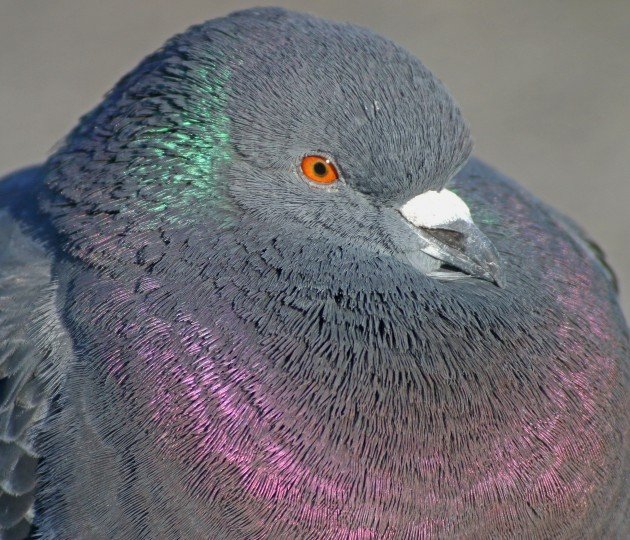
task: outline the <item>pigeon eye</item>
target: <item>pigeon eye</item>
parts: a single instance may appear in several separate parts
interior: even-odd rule
[[[338,180],[339,176],[336,168],[330,160],[322,156],[316,155],[308,155],[303,158],[301,164],[302,171],[307,178],[315,182],[323,184],[329,184]]]

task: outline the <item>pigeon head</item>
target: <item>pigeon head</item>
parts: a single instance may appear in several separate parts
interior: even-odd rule
[[[472,148],[468,130],[459,110],[442,84],[415,58],[399,46],[365,29],[277,9],[254,9],[201,25],[173,39],[120,82],[101,106],[85,118],[52,161],[50,185],[73,207],[88,206],[87,216],[101,215],[101,220],[73,218],[61,228],[74,233],[82,249],[92,250],[95,223],[101,230],[107,220],[108,235],[121,239],[142,230],[144,239],[163,224],[162,239],[135,248],[141,261],[158,258],[164,238],[178,231],[201,238],[222,226],[240,227],[242,236],[272,229],[276,238],[296,244],[327,244],[325,250],[343,249],[362,259],[380,255],[394,257],[427,276],[472,276],[500,283],[500,268],[494,248],[472,221],[465,203],[443,186],[465,162]],[[112,259],[112,253],[96,253],[101,265]]]
[[[411,196],[430,190],[440,190],[467,158],[471,147],[467,128],[458,109],[443,86],[419,61],[397,45],[365,29],[306,16],[286,15],[283,11],[247,12],[236,20],[247,37],[242,48],[244,59],[234,73],[230,110],[235,148],[250,167],[247,178],[257,178],[268,169],[277,181],[269,183],[279,189],[291,181],[283,172],[300,170],[296,166],[304,155],[320,154],[334,161],[340,176],[348,187],[378,205],[404,202]]]

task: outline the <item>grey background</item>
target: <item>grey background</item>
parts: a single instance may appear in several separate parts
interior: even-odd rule
[[[630,259],[626,248],[630,225],[630,103],[630,0],[525,0],[325,1],[279,1],[275,4],[365,25],[401,43],[414,53],[447,84],[469,120],[476,145],[476,153],[582,224],[604,249],[620,278],[625,310],[630,313]],[[99,98],[129,69],[173,34],[203,20],[264,2],[191,0],[0,0],[0,173],[44,159],[52,147]]]

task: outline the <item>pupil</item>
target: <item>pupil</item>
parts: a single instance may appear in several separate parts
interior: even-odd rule
[[[323,162],[319,161],[320,162],[315,163],[313,167],[314,172],[319,176],[323,176],[326,174],[327,168],[326,166]]]

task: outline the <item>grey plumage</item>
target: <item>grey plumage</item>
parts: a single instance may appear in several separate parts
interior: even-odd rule
[[[599,250],[576,225],[473,157],[468,129],[446,89],[424,66],[401,48],[367,30],[276,9],[247,10],[194,28],[175,38],[133,70],[81,122],[44,166],[20,172],[0,182],[0,445],[0,530],[6,538],[21,538],[31,523],[43,538],[265,538],[600,537],[626,534],[627,402],[628,330],[617,303],[613,278]],[[433,229],[410,223],[400,212],[404,202],[447,187],[469,206],[473,219]],[[331,186],[315,185],[300,173],[299,162],[308,153],[333,159],[341,179]]]

